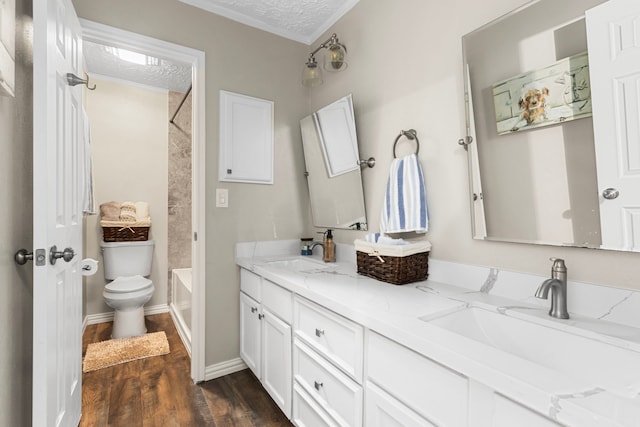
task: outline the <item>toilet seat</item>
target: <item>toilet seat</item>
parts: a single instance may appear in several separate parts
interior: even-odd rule
[[[143,291],[153,287],[153,282],[139,275],[131,276],[119,277],[106,285],[105,286],[105,292],[117,294],[130,293]]]

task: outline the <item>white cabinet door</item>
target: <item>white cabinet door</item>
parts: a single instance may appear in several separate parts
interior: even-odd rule
[[[265,308],[263,308],[262,337],[262,376],[261,380],[264,387],[287,417],[291,418],[291,401],[292,379],[291,350],[291,326],[279,319]]]
[[[252,371],[257,378],[261,379],[261,315],[260,304],[242,292],[240,294],[240,355],[242,359]]]
[[[219,165],[219,181],[225,181],[267,184],[273,184],[273,161],[274,147],[273,105],[272,101],[252,97],[220,90],[220,142]]]
[[[371,382],[367,382],[365,396],[365,425],[368,427],[434,427],[436,426],[418,415],[410,409],[375,385]]]

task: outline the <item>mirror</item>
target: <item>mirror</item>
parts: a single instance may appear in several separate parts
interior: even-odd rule
[[[327,228],[342,229],[367,230],[361,174],[352,96],[348,95],[300,120],[308,186],[310,195],[312,215],[314,226]]]
[[[624,217],[619,206],[613,215],[603,209],[613,206],[604,194],[608,184],[602,177],[603,166],[601,152],[615,150],[615,129],[603,136],[598,133],[599,123],[612,113],[613,105],[598,104],[603,98],[595,95],[597,87],[612,93],[611,78],[605,80],[594,72],[603,68],[593,50],[595,44],[607,45],[607,34],[597,37],[603,41],[597,44],[590,33],[588,53],[585,11],[604,3],[604,0],[537,0],[464,36],[463,43],[467,113],[467,135],[474,141],[467,145],[474,239],[635,251],[640,251],[640,239],[624,235],[623,228],[633,235],[633,220],[640,226],[638,203],[628,216],[628,226],[610,223]],[[636,199],[640,197],[640,185],[627,189]],[[593,18],[589,15],[589,33],[594,29]],[[627,117],[638,121],[637,110],[635,116],[627,111]],[[629,152],[638,153],[637,140]]]

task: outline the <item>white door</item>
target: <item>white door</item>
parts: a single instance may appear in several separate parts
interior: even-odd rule
[[[636,0],[610,0],[586,12],[589,59],[593,102],[593,119],[600,200],[600,210],[603,247],[611,249],[640,250],[640,163],[640,2]]]
[[[67,83],[67,72],[82,76],[82,53],[79,21],[70,0],[33,0],[34,48],[34,86],[33,90],[34,140],[33,152],[34,242],[33,336],[33,426],[77,426],[81,412],[82,294],[81,289],[80,261],[82,250],[81,177],[82,86],[71,87]],[[51,260],[54,244],[60,257],[67,247],[75,251],[75,256]]]

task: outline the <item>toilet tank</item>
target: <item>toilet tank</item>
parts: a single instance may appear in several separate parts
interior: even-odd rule
[[[103,258],[103,264],[105,279],[109,280],[113,280],[118,277],[139,275],[148,277],[151,273],[151,268],[154,243],[153,239],[148,241],[122,242],[100,242]]]

